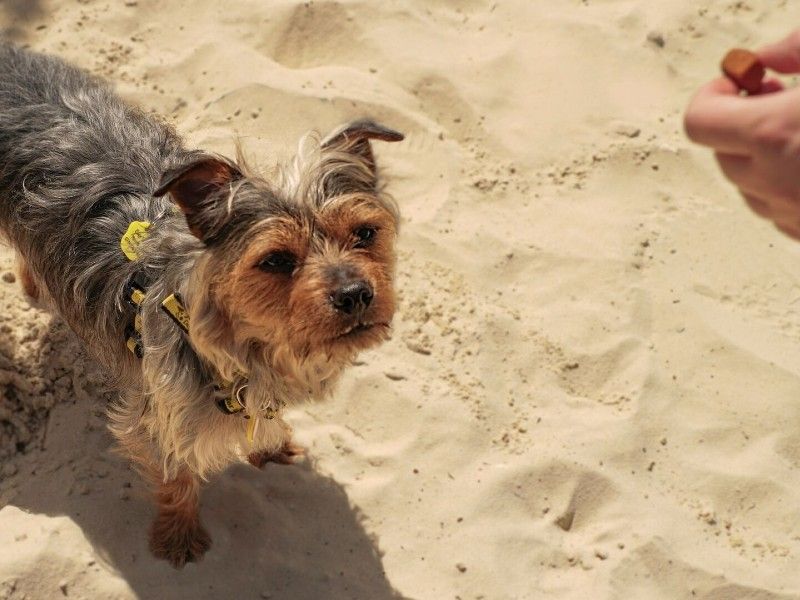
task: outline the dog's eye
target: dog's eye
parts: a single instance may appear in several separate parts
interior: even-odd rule
[[[354,245],[357,248],[364,248],[370,246],[374,241],[377,231],[376,227],[364,226],[355,230],[354,233],[356,241]]]
[[[283,251],[270,253],[257,264],[258,268],[266,272],[273,273],[279,273],[290,274],[295,269],[296,263],[296,258],[291,253]]]

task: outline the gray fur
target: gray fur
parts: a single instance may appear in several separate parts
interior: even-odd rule
[[[0,230],[17,250],[45,298],[117,380],[121,399],[110,409],[111,428],[125,453],[154,479],[170,480],[185,472],[196,478],[220,469],[250,447],[272,452],[287,443],[288,427],[278,418],[263,417],[264,411],[326,393],[350,357],[293,355],[284,347],[270,347],[264,340],[232,335],[225,315],[210,300],[209,286],[216,272],[234,262],[247,236],[278,216],[313,223],[314,212],[328,203],[359,195],[379,204],[397,224],[397,207],[380,189],[369,138],[398,142],[403,136],[368,120],[350,124],[322,142],[313,136],[306,138],[293,162],[268,180],[249,173],[245,166],[223,159],[237,173],[233,181],[205,199],[197,214],[181,214],[159,186],[209,154],[185,148],[173,129],[121,101],[105,83],[55,58],[0,44]],[[142,310],[144,357],[140,362],[124,345],[124,333],[134,315],[123,299],[124,288],[135,272],[142,272],[151,280]],[[216,411],[214,380],[219,376],[247,385],[247,413],[261,425],[249,446],[241,418]],[[120,240],[132,220],[153,222],[137,261],[129,261],[120,250]],[[192,315],[191,336],[185,335],[160,308],[161,299],[176,291],[184,297]]]
[[[104,83],[52,57],[35,54],[9,46],[0,46],[0,189],[0,227],[27,262],[65,320],[92,349],[104,349],[98,358],[107,364],[131,364],[127,351],[119,343],[128,319],[120,304],[123,287],[137,266],[128,262],[119,250],[119,241],[130,220],[156,220],[171,209],[167,199],[155,200],[150,195],[164,171],[191,158],[174,131],[122,102]]]

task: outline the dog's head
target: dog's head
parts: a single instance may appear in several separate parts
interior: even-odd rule
[[[189,305],[192,340],[211,354],[233,347],[257,343],[274,352],[290,351],[299,362],[312,355],[345,358],[386,339],[395,308],[393,283],[398,215],[394,202],[382,191],[370,140],[401,141],[403,135],[370,121],[359,121],[340,129],[321,142],[306,142],[292,163],[269,179],[252,175],[236,163],[217,156],[200,155],[165,176],[155,196],[169,193],[185,216],[190,232],[203,243],[190,284],[193,300]]]

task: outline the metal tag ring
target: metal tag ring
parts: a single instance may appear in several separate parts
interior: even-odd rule
[[[247,382],[237,387],[234,394],[235,398],[240,404],[243,407],[245,407],[245,403],[243,393],[248,386]]]

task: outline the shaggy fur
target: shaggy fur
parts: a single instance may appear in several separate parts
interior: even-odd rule
[[[322,141],[312,135],[302,139],[296,159],[265,178],[250,172],[242,163],[184,147],[174,130],[122,102],[105,84],[58,59],[0,45],[0,229],[19,253],[21,280],[27,293],[45,302],[65,320],[115,378],[121,392],[110,412],[111,428],[121,450],[154,486],[160,512],[150,534],[152,552],[178,566],[201,557],[211,543],[198,517],[199,482],[237,459],[259,466],[270,459],[284,462],[297,453],[279,411],[285,406],[324,397],[357,352],[386,338],[394,310],[394,243],[398,222],[397,206],[381,191],[369,139],[400,141],[402,135],[368,120],[349,124]],[[141,310],[143,359],[136,358],[123,343],[134,314],[123,298],[126,285],[137,272],[150,280]],[[224,414],[215,406],[220,378],[244,389],[245,414]],[[129,261],[120,250],[120,240],[132,220],[152,223],[137,260]],[[191,317],[188,336],[161,310],[161,301],[171,293],[179,293]],[[252,444],[245,437],[250,419],[256,419]]]

